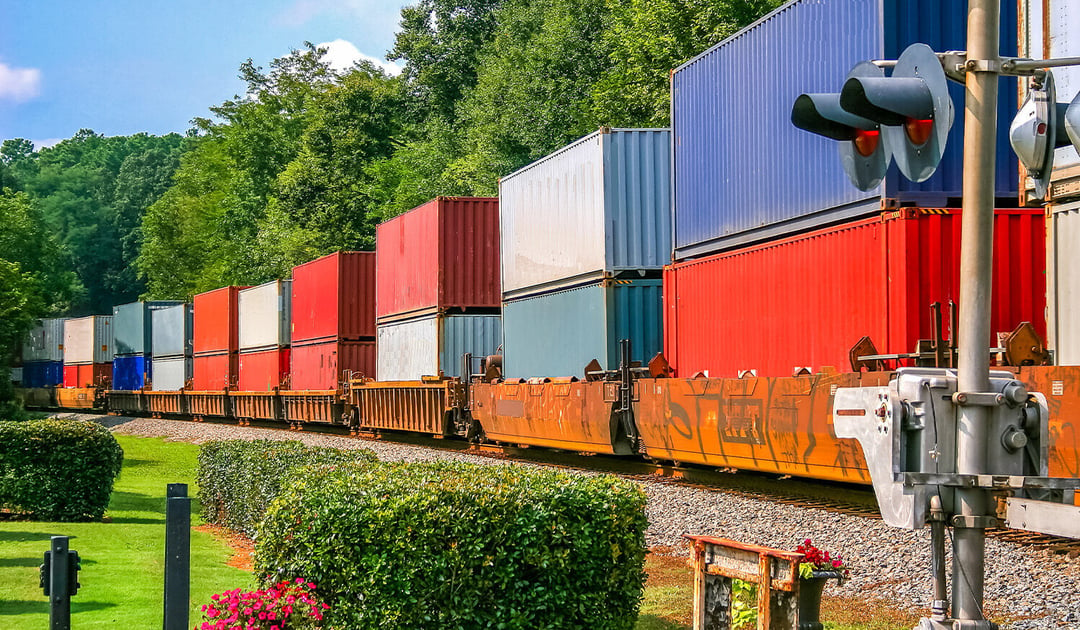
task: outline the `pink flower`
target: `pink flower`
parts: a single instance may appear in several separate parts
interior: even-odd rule
[[[316,584],[312,582],[308,582],[307,586],[311,589],[315,589],[316,588]]]

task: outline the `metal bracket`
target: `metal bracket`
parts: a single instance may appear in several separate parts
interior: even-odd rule
[[[1037,489],[1044,490],[1080,488],[1080,478],[1064,477],[1046,477],[1010,475],[902,472],[895,475],[896,480],[902,482],[904,486],[922,486],[927,485],[947,487],[997,489]]]
[[[964,66],[965,70],[969,72],[989,72],[997,74],[1001,73],[1003,62],[999,59],[966,59]]]
[[[980,406],[993,407],[1001,405],[1005,403],[1005,398],[1001,393],[993,392],[982,393],[972,392],[956,392],[952,394],[952,401],[959,406]]]
[[[984,529],[997,527],[999,524],[998,518],[991,516],[979,516],[971,515],[967,516],[961,515],[954,515],[951,519],[950,523],[953,528]]]

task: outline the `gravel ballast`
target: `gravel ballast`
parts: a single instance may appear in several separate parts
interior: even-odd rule
[[[720,536],[744,542],[792,550],[805,538],[811,538],[817,546],[841,553],[852,575],[842,586],[829,585],[829,593],[885,601],[896,607],[927,611],[932,587],[929,556],[929,530],[909,531],[889,527],[879,520],[777,503],[663,481],[639,481],[649,498],[647,542],[651,548],[669,548],[674,555],[686,555],[685,533]],[[988,615],[1008,618],[1010,630],[1080,628],[1080,559],[990,538],[987,542],[986,606]],[[295,439],[313,445],[341,448],[367,448],[384,460],[421,461],[448,459],[484,464],[502,463],[492,458],[377,440],[363,440],[327,434],[156,419],[87,415],[73,416],[94,420],[121,434],[160,437],[197,443],[214,439]]]

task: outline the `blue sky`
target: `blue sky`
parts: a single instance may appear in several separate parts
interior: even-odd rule
[[[86,128],[108,135],[126,135],[144,131],[154,134],[186,131],[193,116],[207,116],[209,108],[244,90],[237,76],[240,64],[249,57],[262,66],[309,41],[316,44],[333,42],[332,57],[346,65],[357,53],[381,60],[392,46],[401,7],[412,2],[399,0],[0,0],[0,140],[21,137],[46,146]]]

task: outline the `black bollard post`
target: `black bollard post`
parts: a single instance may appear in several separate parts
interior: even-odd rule
[[[189,626],[190,588],[190,515],[191,499],[187,495],[187,484],[167,484],[165,559],[164,600],[164,630],[187,630]]]
[[[50,602],[50,630],[70,630],[70,598],[77,593],[79,587],[78,574],[80,567],[80,559],[77,552],[69,551],[69,538],[65,536],[52,536],[49,550],[44,555],[44,561],[40,568],[40,585]]]

